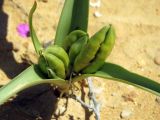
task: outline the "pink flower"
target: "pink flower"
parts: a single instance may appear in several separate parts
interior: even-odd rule
[[[18,34],[22,37],[29,37],[29,33],[30,33],[29,29],[29,25],[25,23],[21,23],[23,24],[20,24],[17,26],[17,30]]]

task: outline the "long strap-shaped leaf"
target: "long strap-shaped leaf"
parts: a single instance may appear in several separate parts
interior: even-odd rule
[[[37,84],[47,83],[55,85],[61,88],[61,89],[65,89],[68,85],[68,82],[62,79],[45,79],[43,75],[39,69],[37,65],[32,65],[16,77],[10,82],[6,85],[1,88],[0,89],[0,105],[7,101],[10,98],[19,92],[23,90],[32,86],[39,85]]]
[[[89,5],[89,0],[75,0],[74,6],[73,9],[73,14],[72,21],[71,25],[72,25],[70,29],[70,32],[76,29],[85,31],[86,32],[87,32],[88,24],[88,19]]]
[[[29,16],[29,25],[31,38],[35,49],[37,54],[39,54],[40,50],[42,50],[42,46],[39,41],[37,36],[33,27],[32,22],[33,13],[35,12],[37,5],[36,1],[35,1],[33,6],[30,11]]]
[[[61,47],[62,42],[67,35],[72,31],[76,29],[82,30],[87,32],[88,22],[88,18],[89,4],[89,0],[65,0],[64,6],[62,11],[60,19],[58,25],[55,38],[55,44],[60,45]]]
[[[160,96],[160,83],[154,81],[150,79],[139,75],[131,72],[118,65],[110,63],[105,63],[103,67],[98,71],[94,74],[84,74],[73,79],[73,82],[80,80],[84,78],[92,76],[104,78],[113,80],[125,83],[138,87],[142,89],[150,92],[156,95]]]

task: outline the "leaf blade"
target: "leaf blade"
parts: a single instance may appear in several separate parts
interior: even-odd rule
[[[16,94],[21,91],[27,88],[40,84],[51,84],[59,86],[61,89],[65,89],[68,85],[67,81],[66,81],[62,79],[46,79],[42,72],[40,71],[38,66],[36,65],[32,65],[16,77],[10,82],[6,85],[1,88],[0,89],[0,105],[1,105],[8,100],[8,99]]]
[[[88,18],[89,4],[89,0],[65,0],[65,2],[63,8],[58,25],[55,38],[55,43],[56,45],[60,45],[61,46],[63,39],[72,31],[78,28],[80,30],[87,31],[88,23]]]
[[[38,55],[41,49],[42,50],[43,47],[42,46],[39,40],[33,27],[32,22],[33,13],[35,12],[37,5],[36,1],[35,0],[34,4],[31,9],[29,15],[29,25],[31,38],[36,52]]]
[[[87,32],[88,25],[88,21],[89,7],[89,0],[75,0],[74,6],[73,9],[73,14],[71,27],[70,32],[74,30],[78,30],[77,29]]]
[[[73,82],[75,82],[81,79],[83,79],[87,77],[93,76],[95,77],[99,77],[109,79],[116,81],[122,82],[128,84],[135,86],[142,89],[150,92],[156,95],[160,96],[160,83],[157,82],[148,78],[142,76],[135,73],[129,71],[118,65],[111,63],[105,63],[103,67],[100,70],[93,74],[83,74],[83,75],[78,77],[74,79],[73,78]]]

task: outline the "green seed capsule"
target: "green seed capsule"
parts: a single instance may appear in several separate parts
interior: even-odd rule
[[[115,31],[113,27],[114,26],[110,26],[109,30],[108,31],[105,36],[106,36],[104,41],[101,45],[101,46],[98,51],[95,58],[94,59],[82,72],[83,73],[93,73],[97,71],[100,67],[102,67],[105,61],[106,57],[108,57],[110,54],[114,46],[115,42],[115,38],[116,34],[115,36]]]
[[[79,53],[81,51],[82,47],[85,47],[83,46],[87,43],[88,37],[88,35],[86,35],[82,37],[72,44],[71,48],[69,50],[69,57],[71,65],[73,65],[74,62],[76,57]]]
[[[86,45],[82,49],[79,54],[76,58],[74,64],[74,71],[77,72],[78,72],[85,68],[90,62],[91,61],[94,59],[96,54],[99,49],[101,44],[104,40],[105,39],[105,35],[109,28],[109,26],[106,26],[101,29],[94,35],[89,39]]]
[[[66,71],[68,68],[69,62],[69,58],[67,53],[66,52],[63,48],[56,45],[50,45],[52,46],[48,46],[45,51],[45,53],[49,53],[54,55],[60,59],[62,60],[60,61],[63,61]]]
[[[43,72],[48,74],[49,71],[47,70],[53,70],[51,71],[55,72],[55,74],[59,77],[63,79],[65,79],[65,69],[64,64],[59,58],[52,54],[48,53],[44,53],[43,56],[40,56],[39,61],[39,65],[41,69]],[[50,76],[49,74],[48,76]]]
[[[65,50],[66,51],[68,52],[70,47],[71,47],[72,44],[80,38],[86,35],[87,35],[87,33],[83,31],[79,30],[76,30],[72,32],[63,40],[62,46]]]

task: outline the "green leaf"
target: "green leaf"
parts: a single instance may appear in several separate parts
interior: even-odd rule
[[[74,30],[78,30],[76,29],[81,30],[87,32],[88,24],[88,20],[89,6],[89,0],[75,0],[74,6],[73,9],[73,14],[71,27],[70,32]]]
[[[79,30],[83,30],[83,31],[87,32],[88,22],[88,18],[89,4],[89,0],[65,0],[64,6],[62,11],[60,19],[58,25],[55,38],[55,44],[60,45],[61,47],[62,42],[64,39],[71,31],[79,29]]]
[[[34,4],[31,9],[29,15],[29,25],[31,38],[35,49],[37,54],[39,54],[39,53],[43,48],[39,41],[37,36],[33,27],[32,22],[33,13],[35,12],[37,5],[36,1],[35,0]]]
[[[7,100],[19,92],[25,89],[36,85],[45,83],[48,84],[52,84],[56,86],[57,86],[62,89],[62,90],[67,88],[68,84],[68,82],[62,79],[57,79],[59,78],[53,79],[46,79],[46,78],[41,71],[40,71],[38,66],[36,65],[32,65],[16,77],[10,82],[6,85],[1,88],[0,89],[0,105],[4,103],[5,102],[7,102]]]
[[[156,95],[160,96],[160,83],[157,82],[148,78],[141,76],[135,73],[133,73],[129,71],[118,65],[110,63],[105,63],[101,69],[100,70],[93,74],[84,74],[80,76],[74,78],[73,81],[74,82],[78,81],[87,77],[93,76],[95,77],[99,77],[113,80],[125,83],[142,89],[150,92]]]

